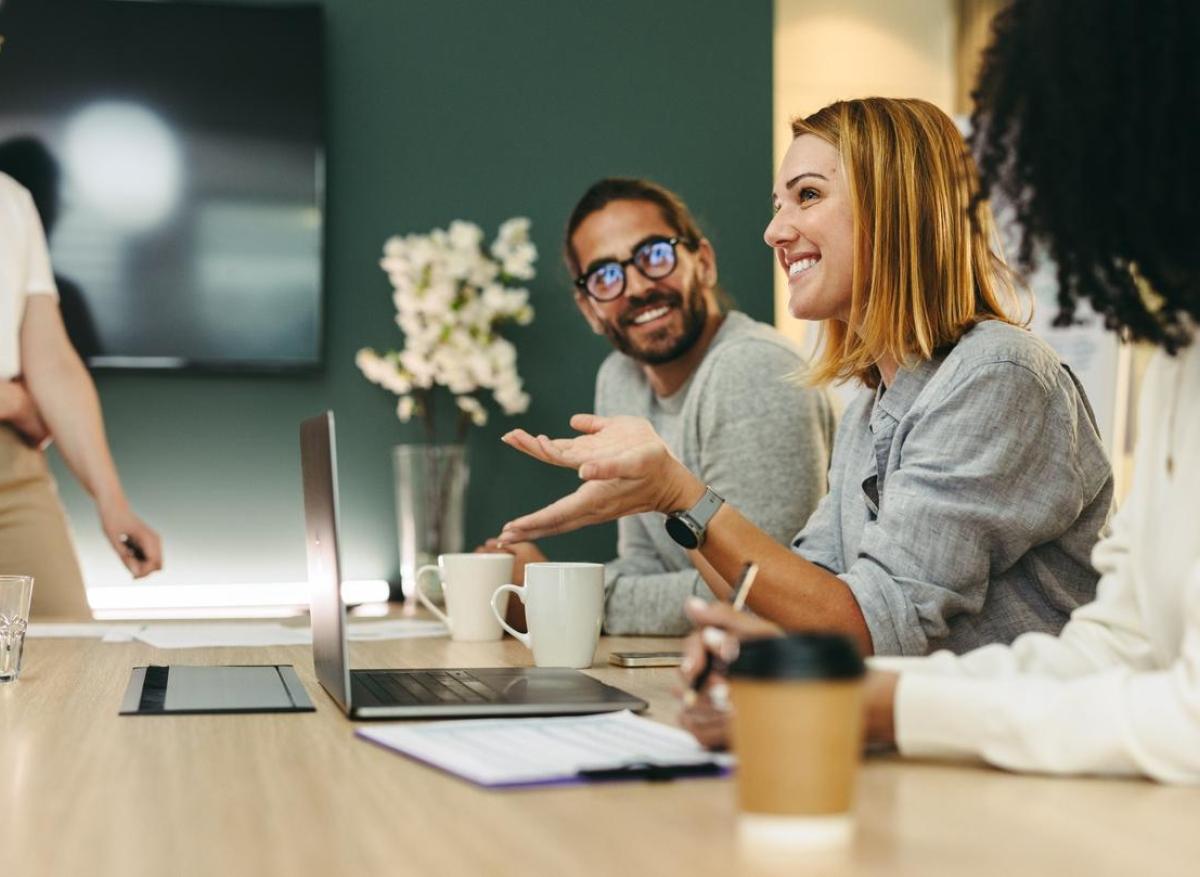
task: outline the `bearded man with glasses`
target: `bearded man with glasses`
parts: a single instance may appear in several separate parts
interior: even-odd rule
[[[594,412],[601,415],[632,415],[649,419],[675,455],[719,493],[783,543],[799,530],[825,493],[834,419],[824,393],[801,386],[794,377],[806,364],[798,350],[775,329],[736,311],[719,285],[715,252],[680,197],[653,182],[611,177],[591,185],[570,214],[565,235],[565,260],[573,278],[575,303],[595,333],[606,336],[616,350],[604,361],[597,378]],[[682,635],[691,628],[681,609],[687,596],[714,599],[696,565],[706,562],[665,530],[663,515],[648,512],[619,520],[618,558],[606,565],[605,629],[609,634]],[[520,583],[524,564],[547,559],[533,542],[502,545],[491,539],[486,548],[508,550],[516,556],[515,579]]]

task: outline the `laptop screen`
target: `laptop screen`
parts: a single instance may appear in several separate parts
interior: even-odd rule
[[[337,537],[338,525],[338,499],[334,418],[331,411],[303,421],[300,430],[301,457],[306,527],[306,538],[314,664],[318,680],[345,711],[349,710],[349,671],[347,659],[346,616],[340,588],[341,579]]]

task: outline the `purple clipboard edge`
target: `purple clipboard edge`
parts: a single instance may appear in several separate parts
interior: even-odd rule
[[[355,736],[364,741],[388,752],[399,755],[449,776],[479,788],[491,791],[505,791],[586,785],[603,785],[638,781],[647,782],[646,778],[635,776],[605,779],[590,779],[578,776],[558,777],[548,779],[502,783],[483,783],[400,749],[391,746],[369,736],[361,728],[355,730]],[[670,780],[670,782],[710,779],[724,779],[730,776],[733,770],[730,765],[722,764],[719,773],[715,776],[706,776],[681,777]]]

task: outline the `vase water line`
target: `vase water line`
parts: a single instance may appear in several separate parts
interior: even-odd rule
[[[439,554],[460,552],[464,549],[465,499],[469,473],[465,444],[405,444],[394,446],[393,457],[400,565],[403,589],[406,595],[411,595],[416,572],[423,565],[436,562]],[[440,599],[440,588],[427,588],[427,595]]]

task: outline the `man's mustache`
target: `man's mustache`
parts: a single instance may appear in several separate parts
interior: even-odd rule
[[[664,305],[682,308],[683,298],[679,292],[668,290],[652,290],[645,295],[635,300],[630,300],[626,313],[620,317],[618,322],[623,327],[634,326],[634,320],[638,311],[650,307]]]

